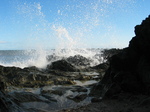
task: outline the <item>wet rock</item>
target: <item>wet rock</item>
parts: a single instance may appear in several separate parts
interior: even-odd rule
[[[91,101],[92,103],[101,102],[103,100],[100,98],[92,98]]]
[[[41,71],[38,69],[34,67],[28,68],[23,69],[15,67],[5,67],[1,66],[0,69],[1,74],[0,75],[1,80],[8,86],[26,87],[40,87],[42,86],[49,85],[53,84],[53,81],[51,79],[53,75],[54,74],[46,74],[42,72],[44,71]]]
[[[0,91],[4,92],[5,90],[5,86],[4,81],[3,83],[0,79]]]
[[[66,78],[58,78],[54,80],[54,84],[57,85],[72,85],[76,84],[74,81]]]
[[[72,100],[76,102],[80,102],[84,100],[87,96],[87,94],[79,94],[74,97],[70,96],[67,97],[67,98]]]
[[[6,101],[4,100],[6,99],[3,93],[0,91],[0,112],[8,112],[9,111],[9,107]]]
[[[0,91],[0,111],[3,112],[26,112],[26,109],[25,109],[19,105],[19,104],[14,102],[12,99],[13,98],[8,97],[8,95],[3,93],[3,92]]]
[[[32,92],[13,92],[15,93],[11,93],[10,92],[9,97],[13,99],[11,100],[15,100],[13,101],[18,103],[19,101],[19,103],[30,102],[43,102],[50,103],[50,101],[41,97],[40,95],[31,93]]]
[[[77,55],[73,56],[68,57],[70,58],[65,59],[70,63],[76,66],[90,66],[91,60],[88,59],[80,55]]]
[[[50,101],[55,102],[56,102],[58,101],[51,96],[52,95],[46,94],[42,94],[42,96]]]
[[[67,90],[72,89],[68,87],[54,87],[48,90],[45,90],[45,89],[41,91],[41,94],[52,94],[61,96],[66,93]]]
[[[74,88],[70,90],[73,92],[87,92],[88,91],[87,88],[80,86],[73,86]]]
[[[77,79],[78,80],[89,80],[93,78],[93,76],[84,75],[80,75]]]
[[[47,66],[47,71],[52,70],[50,69],[54,70],[58,70],[68,72],[75,72],[79,70],[73,66],[73,65],[69,63],[65,60],[57,60],[59,61],[51,62],[53,63]]]
[[[48,62],[53,62],[57,60],[61,59],[61,57],[56,55],[57,54],[51,54],[53,55],[48,55],[46,58]]]

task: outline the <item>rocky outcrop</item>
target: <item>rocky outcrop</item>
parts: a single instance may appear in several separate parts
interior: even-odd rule
[[[53,63],[47,66],[47,70],[56,70],[68,72],[74,72],[79,71],[77,68],[65,60],[57,60],[59,61],[51,62]]]
[[[74,55],[76,56],[71,56],[67,58],[67,61],[72,64],[76,66],[86,66],[84,67],[89,66],[90,66],[91,60],[88,59],[80,55]]]
[[[111,57],[109,61],[110,63],[109,67],[105,74],[103,78],[98,85],[93,88],[93,91],[99,89],[101,92],[98,93],[102,95],[100,96],[111,96],[122,91],[125,91],[135,93],[139,93],[150,94],[150,49],[150,16],[144,20],[140,25],[135,26],[135,37],[133,37],[129,43],[129,45],[128,47],[123,49],[122,52],[119,53]]]

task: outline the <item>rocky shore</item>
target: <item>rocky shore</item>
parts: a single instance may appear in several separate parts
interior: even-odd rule
[[[140,25],[135,26],[135,37],[133,37],[129,43],[129,47],[125,48],[119,53],[109,58],[109,67],[106,71],[104,76],[100,82],[92,88],[90,95],[95,96],[94,101],[95,103],[75,109],[69,110],[71,112],[124,112],[149,112],[150,110],[150,52],[150,16],[143,20]]]
[[[149,112],[150,110],[150,48],[150,16],[139,25],[135,26],[135,36],[131,40],[128,47],[123,49],[116,49],[104,50],[102,56],[107,61],[103,63],[93,67],[90,66],[91,60],[79,55],[77,55],[52,62],[51,64],[47,65],[46,69],[40,69],[36,67],[28,67],[24,68],[12,67],[8,67],[0,66],[0,112]],[[50,56],[46,59],[50,60],[55,57]]]
[[[51,112],[62,110],[62,109],[75,107],[88,104],[91,102],[92,97],[90,96],[89,95],[90,91],[94,84],[98,83],[102,78],[105,72],[108,67],[108,64],[106,63],[101,64],[101,66],[90,67],[90,64],[91,60],[79,55],[75,55],[70,57],[55,61],[50,64],[44,69],[40,69],[34,66],[30,67],[23,68],[13,67],[8,67],[0,66],[0,102],[1,106],[0,111],[5,112]],[[49,61],[51,56],[50,55],[48,59]]]

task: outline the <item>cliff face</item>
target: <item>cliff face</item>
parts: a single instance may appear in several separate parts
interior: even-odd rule
[[[121,53],[115,55],[110,58],[110,65],[103,78],[99,84],[92,90],[96,90],[98,89],[102,91],[101,93],[101,97],[102,96],[108,95],[107,96],[113,95],[119,92],[124,91],[135,93],[139,93],[150,94],[150,15],[149,17],[142,21],[141,25],[139,25],[135,26],[135,37],[133,37],[129,43],[129,45],[128,47],[123,49]]]

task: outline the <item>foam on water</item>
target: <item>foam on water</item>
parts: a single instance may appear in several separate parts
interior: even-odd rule
[[[80,49],[74,49],[70,50],[66,49],[49,50],[37,49],[39,50],[34,50],[16,51],[0,51],[0,55],[1,57],[0,61],[0,65],[7,66],[14,66],[24,68],[24,67],[35,66],[39,68],[47,68],[45,67],[49,64],[51,64],[51,62],[59,60],[63,58],[67,58],[71,56],[78,55],[79,55],[83,56],[91,60],[94,60],[91,62],[91,66],[97,65],[103,61],[103,58],[99,55],[101,54],[101,50],[95,49],[96,50]],[[49,55],[53,55],[53,59],[50,61],[47,60],[47,56],[51,56]],[[98,55],[96,57],[96,54],[100,54]],[[6,52],[8,53],[3,53]]]
[[[14,66],[23,68],[26,67],[32,66],[36,66],[40,68],[42,68],[46,67],[47,63],[46,56],[47,56],[46,51],[42,50],[39,49],[38,51],[34,50],[25,50],[19,51],[15,50],[11,51],[12,50],[8,51],[0,51],[1,54],[0,65],[9,66]]]

